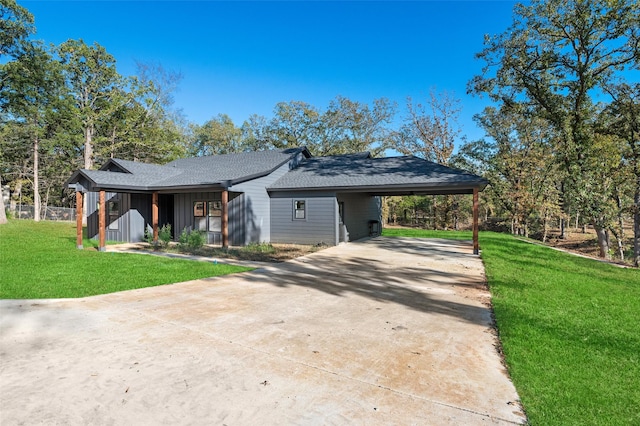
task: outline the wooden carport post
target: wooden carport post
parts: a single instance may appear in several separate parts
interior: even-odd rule
[[[159,218],[159,195],[156,190],[152,195],[152,218],[153,238],[153,242],[156,243],[158,242],[159,232],[158,226]]]
[[[99,246],[98,250],[102,252],[106,251],[106,231],[105,194],[105,190],[100,190],[99,195],[99,204],[98,208],[99,216]]]
[[[473,254],[478,256],[479,252],[479,247],[478,226],[478,197],[479,191],[476,186],[473,190]]]
[[[227,249],[229,245],[228,238],[228,190],[224,189],[221,194],[222,208],[222,247]]]
[[[77,249],[83,250],[83,193],[80,191],[76,191],[76,228]]]

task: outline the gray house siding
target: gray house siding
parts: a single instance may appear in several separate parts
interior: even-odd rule
[[[110,202],[118,202],[118,215],[116,220],[112,221],[109,220],[110,216],[106,214],[106,231],[105,238],[109,241],[130,241],[130,216],[124,213],[129,211],[131,203],[130,194],[110,192],[105,192],[105,203],[108,209]],[[89,192],[85,194],[86,201],[87,225],[87,234],[89,238],[94,239],[99,238],[99,215],[98,211],[99,197],[99,192]]]
[[[348,233],[348,240],[352,241],[366,237],[370,235],[369,221],[378,221],[378,227],[381,227],[381,201],[380,197],[372,196],[366,194],[356,193],[338,193],[336,201],[344,203],[344,224]]]
[[[318,193],[301,192],[297,193],[273,193],[271,200],[271,242],[277,243],[316,244],[324,243],[330,245],[338,245],[338,207],[334,193]],[[306,219],[294,219],[294,204],[296,200],[305,201]]]
[[[229,221],[228,225],[229,235],[229,241],[230,245],[239,246],[245,244],[246,237],[245,234],[245,211],[244,200],[245,194],[233,192],[229,191],[228,214]]]
[[[266,189],[268,187],[287,173],[290,169],[299,159],[295,158],[283,165],[270,174],[266,176],[232,186],[230,190],[244,192],[244,212],[245,234],[243,244],[266,242],[273,241],[272,235],[271,212],[271,199]]]
[[[146,228],[150,226],[152,214],[151,209],[151,195],[147,194],[139,194],[135,193],[130,195],[131,201],[131,207],[124,215],[128,216],[129,226],[129,242],[140,242],[144,240],[144,233]]]

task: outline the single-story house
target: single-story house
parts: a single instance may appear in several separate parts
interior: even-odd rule
[[[104,249],[106,239],[127,242],[141,242],[147,229],[157,240],[159,226],[170,223],[176,240],[184,229],[204,231],[208,244],[242,245],[257,242],[337,245],[341,242],[359,239],[380,231],[381,217],[381,195],[437,194],[474,194],[474,240],[477,253],[477,193],[487,185],[486,180],[476,175],[411,156],[374,158],[368,153],[315,157],[304,147],[179,159],[164,165],[158,165],[110,158],[99,170],[77,170],[66,183],[68,187],[76,190],[78,216],[78,247],[82,247],[82,209],[85,201],[88,236],[100,240],[99,246]]]

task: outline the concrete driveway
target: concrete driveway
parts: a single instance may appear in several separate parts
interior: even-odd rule
[[[333,247],[294,261],[270,266],[247,273],[80,299],[0,301],[0,424],[208,424],[245,425],[268,424],[429,424],[517,424],[525,421],[516,392],[497,353],[482,265],[469,243],[440,240],[381,238]]]

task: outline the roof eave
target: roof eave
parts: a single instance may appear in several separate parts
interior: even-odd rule
[[[273,188],[267,188],[268,192],[318,191],[347,192],[365,192],[374,195],[381,195],[395,193],[399,195],[424,195],[455,194],[471,194],[476,187],[480,192],[485,188],[488,182],[485,180],[475,182],[455,183],[421,184],[398,184],[376,185],[355,185],[333,186],[303,187]]]

